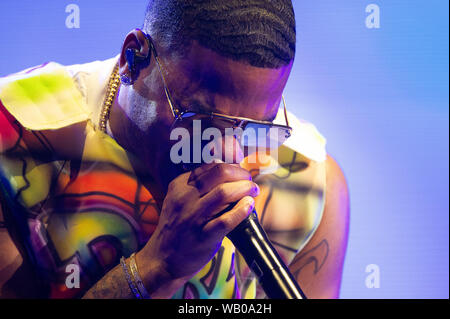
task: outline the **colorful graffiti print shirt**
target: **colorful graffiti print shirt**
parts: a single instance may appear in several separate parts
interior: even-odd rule
[[[158,222],[159,211],[152,193],[139,182],[131,166],[127,152],[107,135],[98,130],[97,125],[110,74],[117,60],[116,58],[81,65],[63,66],[56,63],[49,63],[0,79],[0,197],[8,229],[21,253],[37,273],[42,287],[42,298],[79,298],[107,272],[118,264],[121,256],[128,256],[142,248],[151,236]],[[257,168],[246,165],[254,174],[254,180],[261,186],[261,193],[256,199],[256,210],[271,240],[288,265],[310,239],[319,225],[323,211],[325,187],[325,140],[312,124],[298,119],[289,112],[289,122],[294,128],[292,137],[280,148],[277,170],[271,174],[258,174]],[[176,294],[173,298],[253,298],[263,296],[255,280],[231,242],[226,237],[220,249],[211,261]],[[71,264],[78,265],[80,270],[80,288],[68,288],[65,283],[68,275],[65,268]]]

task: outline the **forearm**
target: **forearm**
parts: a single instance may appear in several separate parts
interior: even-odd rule
[[[114,268],[110,271],[92,287],[88,291],[83,297],[85,299],[130,299],[134,297],[130,289],[121,265],[120,264]]]
[[[146,260],[146,258],[142,256],[142,253],[136,253],[136,261],[140,275],[149,294],[152,299],[165,299],[169,298],[185,283],[184,279],[173,280],[166,272],[164,268],[160,266],[158,262]],[[83,297],[85,299],[130,299],[135,298],[130,288],[121,264],[109,271],[109,272],[92,287],[88,291]],[[125,262],[129,265],[129,259]]]

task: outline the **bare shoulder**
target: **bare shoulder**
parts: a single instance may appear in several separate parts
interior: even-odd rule
[[[341,254],[342,255],[338,257],[343,260],[347,244],[350,216],[350,195],[346,177],[342,167],[338,163],[336,159],[330,155],[327,155],[326,166],[326,187],[325,204],[323,218],[318,230],[317,235],[319,237],[329,238],[334,241]]]
[[[332,215],[339,218],[342,223],[349,218],[349,191],[346,177],[342,168],[338,163],[335,158],[328,154],[326,161],[326,184],[325,211],[329,216]]]
[[[348,237],[350,208],[349,201],[349,192],[346,179],[343,170],[335,158],[327,154],[326,165],[326,186],[325,205],[322,219],[318,228],[309,242],[297,255],[291,264],[290,268],[295,277],[309,298],[338,298],[341,283],[343,266],[347,244]]]
[[[325,205],[322,220],[317,231],[317,237],[329,238],[342,247],[337,247],[344,253],[346,248],[349,225],[350,213],[350,201],[348,184],[342,167],[340,166],[335,158],[328,154],[326,161],[326,178]]]

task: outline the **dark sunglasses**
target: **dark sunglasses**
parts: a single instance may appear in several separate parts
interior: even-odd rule
[[[216,126],[224,127],[223,123],[228,123],[229,128],[238,129],[236,136],[241,145],[245,147],[257,147],[263,145],[268,148],[277,148],[283,144],[291,135],[292,129],[289,125],[287,114],[286,104],[283,95],[282,98],[284,113],[285,125],[272,123],[274,122],[257,120],[212,112],[200,111],[195,111],[179,107],[173,102],[163,71],[162,64],[159,59],[156,49],[150,36],[143,32],[146,37],[150,49],[154,56],[161,76],[166,97],[174,119],[173,127],[182,122],[197,120],[206,121],[214,125],[215,122],[219,121],[223,124]],[[135,62],[142,63],[149,63],[151,55],[145,56],[138,53],[137,50],[133,50],[132,56],[127,56],[127,60],[135,66]]]

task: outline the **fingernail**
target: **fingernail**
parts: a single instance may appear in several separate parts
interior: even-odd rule
[[[249,210],[253,210],[253,209],[255,206],[255,199],[254,201],[253,197],[250,196],[247,198],[247,202],[246,202],[244,207],[248,209]]]
[[[255,183],[254,182],[254,187],[253,192],[255,196],[258,196],[260,194],[260,190],[259,186]]]
[[[249,199],[247,204],[247,208],[249,212],[253,211],[253,210],[255,206],[255,202],[253,198]]]
[[[217,164],[221,163],[225,163],[220,159],[219,158],[215,158],[211,161],[214,163],[218,163]]]

